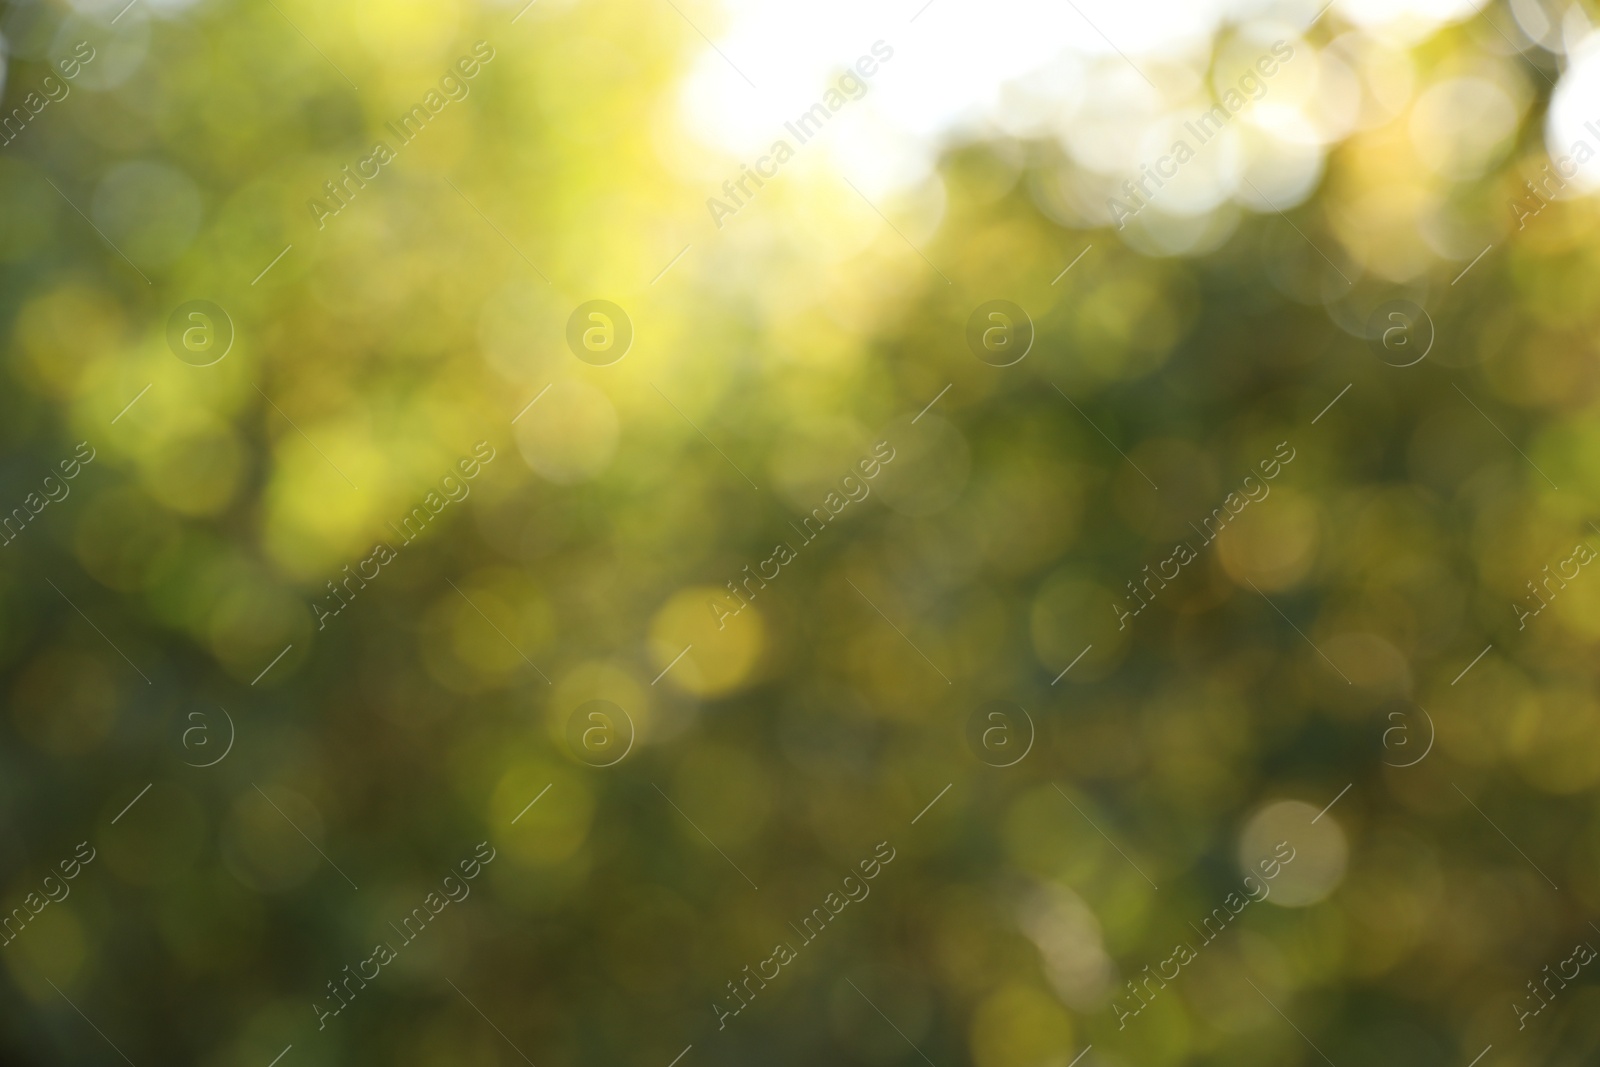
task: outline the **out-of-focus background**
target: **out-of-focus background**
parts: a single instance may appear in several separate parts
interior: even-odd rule
[[[79,0],[6,4],[0,158],[0,692],[0,1057],[8,1063],[270,1065],[975,1064],[985,1067],[1583,1064],[1600,1050],[1600,852],[1599,553],[1599,12],[1560,0],[1256,0],[754,4],[743,0],[420,0],[334,5],[295,0]]]

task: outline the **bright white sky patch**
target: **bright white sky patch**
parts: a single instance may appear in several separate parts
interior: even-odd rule
[[[946,145],[975,136],[1055,137],[1079,166],[1104,177],[1107,196],[1170,146],[1170,132],[1213,104],[1207,81],[1212,74],[1231,84],[1275,39],[1294,41],[1295,59],[1270,81],[1261,116],[1242,115],[1256,127],[1240,158],[1236,135],[1204,161],[1195,161],[1162,195],[1165,210],[1191,214],[1241,196],[1237,175],[1244,166],[1268,178],[1290,207],[1313,188],[1306,180],[1320,173],[1322,145],[1348,132],[1356,117],[1360,79],[1330,56],[1327,64],[1297,35],[1318,18],[1317,39],[1355,21],[1365,33],[1406,37],[1473,14],[1483,0],[1339,0],[1324,12],[1324,0],[1021,0],[898,0],[892,5],[823,0],[800,7],[763,0],[725,0],[722,21],[702,24],[717,49],[704,49],[685,80],[682,103],[687,125],[702,143],[724,154],[707,173],[720,181],[729,156],[750,163],[780,137],[794,140],[783,125],[805,111],[879,40],[895,54],[869,79],[866,95],[840,108],[823,133],[798,151],[817,154],[874,199],[925,183]],[[1219,33],[1234,42],[1212,72],[1208,66]],[[1275,152],[1272,137],[1294,142]],[[1253,194],[1246,206],[1261,209]]]
[[[1586,192],[1600,187],[1600,132],[1600,74],[1600,33],[1591,33],[1571,50],[1571,65],[1561,78],[1552,99],[1546,122],[1546,144],[1551,157],[1565,177],[1576,166],[1575,183]],[[1586,143],[1589,153],[1584,153],[1577,147]],[[1578,156],[1586,156],[1586,162],[1578,163]]]

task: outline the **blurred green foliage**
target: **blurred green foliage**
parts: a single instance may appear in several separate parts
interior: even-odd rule
[[[1470,19],[1416,44],[1418,78],[1492,66],[1533,101],[1495,165],[1466,180],[1423,168],[1403,114],[1333,145],[1317,193],[1287,214],[1233,212],[1231,236],[1189,257],[1053,221],[1076,165],[1053,144],[978,136],[942,154],[943,215],[917,247],[860,197],[793,184],[713,231],[675,112],[675,85],[702,42],[670,4],[489,7],[411,0],[381,10],[282,3],[90,10],[24,3],[5,10],[7,110],[83,39],[97,55],[0,155],[0,313],[5,341],[0,508],[22,507],[83,441],[96,457],[0,550],[1,884],[15,907],[85,840],[99,855],[5,945],[2,1045],[15,1062],[164,1062],[253,1067],[343,1063],[624,1064],[789,1063],[1056,1065],[1211,1064],[1465,1064],[1492,1042],[1494,1063],[1588,1063],[1600,1042],[1588,977],[1520,1032],[1512,1006],[1600,912],[1600,710],[1595,693],[1600,581],[1584,571],[1522,629],[1513,606],[1591,534],[1599,493],[1594,202],[1562,199],[1520,231],[1505,206],[1542,164],[1540,72]],[[1284,839],[1300,851],[1255,906],[1121,1028],[1109,1007]],[[713,1004],[882,841],[898,851],[864,898],[722,1029]],[[312,1007],[482,840],[500,857],[323,1030]],[[307,208],[482,40],[494,57],[332,215]],[[1038,332],[1025,361],[996,369],[966,349],[968,315],[997,297],[1024,307]],[[567,349],[572,309],[601,297],[625,309],[634,333],[626,359],[596,367]],[[1390,366],[1367,316],[1395,297],[1425,308],[1434,341],[1422,363]],[[173,309],[197,299],[224,310],[233,343],[209,366],[169,347]],[[1473,267],[1431,252],[1420,227],[1439,205],[1489,223],[1493,250]],[[1296,458],[1212,545],[1192,533],[1283,441]],[[880,441],[896,456],[813,540],[796,527]],[[1017,704],[1002,743],[1032,747],[1010,767],[970,744],[972,713],[997,699]],[[1118,620],[1143,575],[1187,539],[1198,555],[1136,618]],[[779,545],[796,555],[730,619],[708,608]],[[421,506],[434,516],[412,542],[391,527]],[[480,440],[496,453],[474,478],[455,478]],[[581,751],[592,721],[618,762]],[[598,699],[626,720],[572,718]]]

